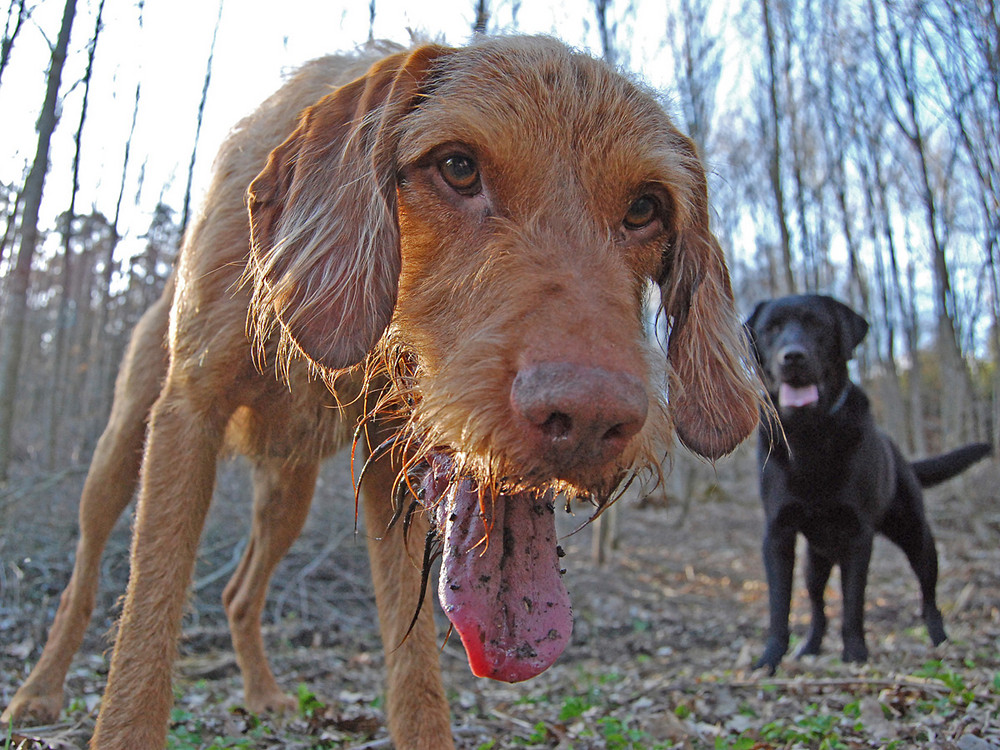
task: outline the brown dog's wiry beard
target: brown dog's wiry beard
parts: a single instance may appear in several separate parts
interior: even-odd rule
[[[377,349],[366,361],[366,380],[371,383],[383,383],[384,387],[365,418],[372,420],[389,418],[397,427],[390,442],[402,458],[405,472],[426,462],[431,454],[447,455],[454,480],[469,479],[497,494],[550,493],[564,497],[568,506],[572,501],[581,500],[601,509],[618,497],[620,488],[637,478],[660,482],[662,466],[672,434],[665,399],[653,396],[647,423],[625,452],[612,464],[566,476],[553,475],[545,466],[533,465],[530,455],[509,455],[510,438],[503,430],[507,412],[498,408],[491,410],[487,393],[495,393],[496,383],[487,383],[483,395],[477,395],[477,366],[489,371],[497,369],[493,359],[483,362],[469,361],[455,377],[462,402],[479,402],[483,408],[465,413],[446,395],[450,392],[447,373],[438,372],[434,382],[434,399],[427,398],[421,386],[422,371],[417,358],[407,346],[395,339],[392,327]],[[464,415],[455,421],[454,414]]]

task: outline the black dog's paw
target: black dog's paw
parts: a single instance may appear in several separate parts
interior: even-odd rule
[[[935,628],[928,626],[928,633],[934,646],[938,646],[948,639],[943,626],[939,625]]]
[[[776,670],[787,650],[787,643],[782,643],[774,639],[769,639],[765,647],[764,653],[753,665],[753,670],[765,669],[768,676],[773,676]]]
[[[762,657],[754,663],[752,669],[754,671],[764,669],[765,673],[768,677],[772,677],[776,674],[777,664],[773,664],[766,661],[765,657]]]
[[[869,654],[868,649],[863,640],[853,640],[845,641],[842,659],[845,663],[853,662],[857,663],[867,662]]]
[[[926,623],[929,636],[934,646],[937,646],[948,639],[943,625],[943,621],[939,612],[933,615],[926,617]]]
[[[818,656],[821,652],[821,639],[814,639],[810,638],[802,644],[802,646],[796,651],[795,656],[797,658],[808,656]]]

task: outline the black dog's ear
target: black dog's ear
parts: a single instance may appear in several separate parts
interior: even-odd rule
[[[757,331],[758,323],[762,316],[766,307],[768,306],[768,301],[761,301],[756,306],[754,310],[744,323],[744,333],[752,350],[760,360],[760,353],[757,347]]]
[[[869,324],[867,320],[847,305],[831,298],[840,331],[840,340],[843,357],[845,361],[852,358],[854,349],[863,341],[869,329]]]
[[[768,306],[769,302],[767,301],[761,301],[756,306],[754,310],[744,323],[744,327],[753,335],[756,330],[758,321],[762,315],[764,309]]]

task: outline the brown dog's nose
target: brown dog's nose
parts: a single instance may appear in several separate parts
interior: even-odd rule
[[[607,463],[622,452],[632,437],[640,431],[646,419],[649,404],[646,390],[640,378],[628,373],[562,362],[534,364],[519,371],[512,384],[510,398],[514,411],[530,425],[526,438],[536,445],[540,455],[558,471],[571,469],[586,465]]]

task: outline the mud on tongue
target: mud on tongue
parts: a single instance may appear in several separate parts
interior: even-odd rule
[[[482,494],[473,480],[453,477],[451,462],[445,458],[434,461],[424,480],[421,503],[431,512],[443,546],[438,591],[440,604],[463,642],[473,674],[513,683],[528,679],[546,670],[565,649],[572,631],[572,615],[569,597],[559,571],[553,497],[527,492],[493,495],[487,491]]]

